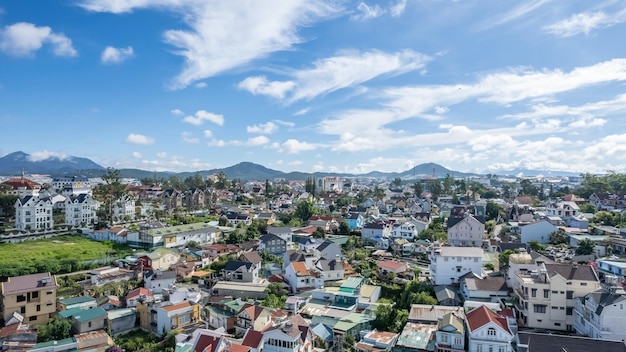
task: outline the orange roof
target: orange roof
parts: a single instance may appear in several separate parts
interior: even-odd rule
[[[148,296],[152,296],[152,294],[150,290],[149,290],[145,288],[141,287],[134,290],[133,290],[127,294],[126,299],[130,299],[135,297],[143,295]]]
[[[472,332],[479,328],[491,322],[492,322],[504,330],[510,332],[506,318],[496,313],[489,309],[484,305],[482,305],[466,314],[466,320]]]
[[[15,190],[16,190],[20,188],[33,189],[40,188],[40,184],[34,181],[24,178],[12,178],[2,183],[10,186]]]
[[[297,276],[309,276],[309,273],[307,268],[304,262],[292,262],[291,264]]]
[[[392,260],[387,260],[385,261],[381,261],[377,262],[377,266],[383,269],[392,270],[398,270],[404,268],[406,268],[406,264],[398,261]]]
[[[166,306],[162,307],[164,310],[169,312],[172,311],[189,307],[191,307],[191,303],[188,301],[183,301],[183,302],[176,304]]]

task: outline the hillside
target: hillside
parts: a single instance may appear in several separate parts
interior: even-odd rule
[[[39,159],[21,151],[8,154],[0,158],[0,175],[15,175],[20,174],[22,169],[27,173],[32,174],[58,174],[71,173],[80,170],[91,169],[100,170],[104,170],[104,167],[86,158],[71,156],[62,158],[51,156],[45,159]]]

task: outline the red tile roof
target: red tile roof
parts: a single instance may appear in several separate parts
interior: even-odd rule
[[[297,276],[309,276],[309,272],[304,262],[292,262],[291,265],[293,268]]]
[[[34,181],[24,178],[12,178],[2,183],[10,186],[15,190],[22,188],[33,190],[31,189],[38,189],[40,188],[40,184]]]
[[[129,299],[143,295],[147,296],[145,297],[149,297],[153,296],[152,292],[145,288],[141,287],[131,291],[127,294],[126,299]]]
[[[244,311],[250,316],[252,320],[256,320],[264,310],[264,308],[258,305],[251,305],[253,304],[246,303],[240,310],[238,314]]]
[[[241,344],[247,346],[254,348],[257,348],[261,342],[263,336],[262,332],[251,329],[249,329],[246,333]]]
[[[277,274],[274,274],[270,276],[267,280],[272,283],[283,283],[284,281],[284,280],[281,276]]]
[[[484,304],[466,314],[466,320],[471,331],[474,331],[487,324],[490,322],[492,322],[504,330],[510,332],[506,318],[488,309]]]
[[[380,268],[395,271],[404,268],[406,269],[406,264],[398,261],[392,260],[384,260],[386,261],[381,261],[377,262],[377,266]]]
[[[205,351],[209,352],[213,352],[217,346],[220,339],[220,337],[213,336],[211,335],[201,334],[198,339],[194,347],[194,352],[201,352]]]
[[[233,343],[224,351],[231,352],[248,352],[252,349],[250,347],[241,345],[239,344]]]

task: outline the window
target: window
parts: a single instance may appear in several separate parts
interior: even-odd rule
[[[546,313],[546,305],[539,305],[535,304],[534,307],[534,312],[537,313]]]
[[[544,298],[549,298],[549,291],[551,290],[545,289],[543,290],[544,296]]]
[[[448,335],[444,333],[445,334],[441,334],[441,339],[442,343],[446,343],[447,345],[448,341]]]
[[[573,299],[573,291],[567,291],[566,295],[566,299]]]
[[[561,323],[554,323],[555,326],[561,326]]]
[[[585,282],[581,282],[580,285],[583,286],[587,286],[587,283]]]
[[[20,295],[16,296],[16,301],[19,302],[25,302],[26,300],[26,296],[24,295]]]
[[[532,288],[531,291],[531,295],[534,299],[535,296],[536,298],[537,290],[536,288]]]
[[[92,322],[88,322],[88,327],[91,328],[92,326]]]
[[[459,337],[455,337],[454,342],[455,345],[461,345],[462,341],[461,343],[461,338]]]
[[[39,296],[39,292],[37,291],[35,291],[31,293],[31,298],[34,299],[38,298]]]
[[[37,320],[37,316],[31,316],[30,318],[29,316],[29,321],[32,321],[30,322],[35,321]]]
[[[26,312],[26,308],[27,307],[23,306],[21,307],[20,308],[20,314],[25,314]]]
[[[479,352],[483,352],[483,349],[481,344],[478,344],[476,347],[476,351]]]
[[[552,306],[551,309],[554,310],[558,310],[558,307],[556,306]]]
[[[36,311],[39,312],[41,311],[41,306],[42,305],[38,304],[36,306]]]
[[[573,315],[573,307],[567,307],[566,310],[566,315],[570,316]]]
[[[558,294],[558,291],[554,290],[553,289],[552,294]]]
[[[496,336],[496,330],[493,328],[489,328],[487,331],[487,335],[490,336]]]

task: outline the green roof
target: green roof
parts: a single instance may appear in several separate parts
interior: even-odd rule
[[[345,292],[352,292],[356,289],[362,285],[363,279],[362,277],[350,277],[340,286],[340,291]]]
[[[72,337],[64,339],[55,341],[50,341],[38,343],[33,346],[31,350],[34,350],[47,348],[55,346],[58,347],[65,345],[75,344],[76,343],[75,338]],[[77,349],[72,349],[70,350],[63,350],[66,351],[77,351]]]
[[[120,318],[131,315],[135,315],[135,309],[133,308],[125,308],[123,309],[116,309],[108,311],[106,311],[109,320],[119,319]]]
[[[156,228],[142,231],[142,233],[151,236],[172,236],[183,233],[191,231],[197,231],[205,229],[209,229],[213,231],[217,231],[220,230],[206,223],[192,223],[194,224],[189,224],[173,226],[160,228]]]
[[[358,313],[350,313],[342,318],[334,325],[334,329],[341,331],[347,332],[361,324],[367,323],[373,320],[370,316],[364,314]]]
[[[244,301],[243,301],[232,300],[230,301],[223,303],[226,306],[232,310],[236,312],[240,312],[239,311],[244,304]]]
[[[59,303],[68,306],[84,303],[88,303],[91,302],[95,303],[96,299],[92,297],[88,296],[80,296],[76,297],[63,299],[59,299]]]
[[[63,311],[58,313],[59,316],[66,319],[72,317],[79,322],[84,322],[102,317],[107,317],[107,312],[103,309],[98,307],[98,308],[85,309],[75,308]]]
[[[339,245],[342,245],[346,244],[349,238],[349,236],[341,236],[339,237],[331,237],[327,238],[327,240]]]

